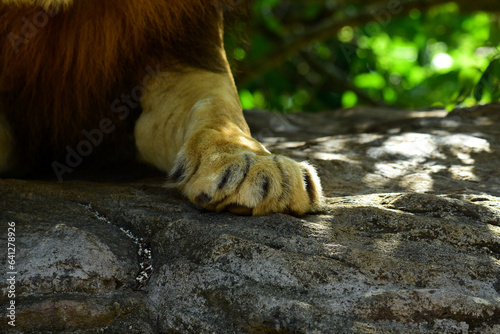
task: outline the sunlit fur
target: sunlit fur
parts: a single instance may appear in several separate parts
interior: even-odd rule
[[[159,75],[146,90],[143,102],[143,111],[136,124],[135,131],[136,144],[143,159],[170,174],[173,179],[171,185],[179,188],[193,202],[210,210],[219,211],[226,209],[236,213],[250,213],[258,215],[274,212],[285,212],[299,215],[319,209],[322,203],[320,182],[314,169],[305,163],[299,164],[288,158],[271,154],[266,148],[252,137],[243,116],[234,84],[229,72],[215,73],[204,70],[186,70],[181,73],[165,72]]]
[[[236,4],[231,0],[220,1],[188,0],[120,0],[28,1],[0,0],[0,146],[0,172],[12,165],[13,152],[23,156],[24,167],[61,158],[68,146],[74,146],[82,137],[82,130],[95,128],[102,119],[115,117],[116,130],[106,138],[108,142],[122,143],[134,132],[136,146],[142,159],[170,174],[170,185],[178,188],[193,202],[210,210],[220,211],[226,209],[235,213],[260,215],[275,212],[284,212],[298,215],[319,209],[322,203],[321,186],[315,171],[310,165],[272,154],[251,136],[243,116],[237,93],[224,51],[222,39],[222,14]],[[130,116],[120,120],[112,113],[114,99],[142,84],[141,108],[132,108]],[[157,69],[158,73],[151,75],[147,67]]]

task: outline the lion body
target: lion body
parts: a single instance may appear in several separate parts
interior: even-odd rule
[[[144,160],[166,172],[170,172],[174,182],[190,200],[209,209],[220,210],[231,207],[238,213],[243,206],[255,214],[274,212],[290,212],[300,214],[317,208],[321,200],[321,189],[315,171],[307,164],[299,165],[286,157],[273,156],[259,143],[251,137],[243,116],[222,43],[222,12],[233,5],[231,0],[213,2],[200,0],[0,0],[0,159],[0,172],[18,164],[51,163],[58,177],[76,163],[68,154],[78,151],[83,155],[102,145],[104,134],[108,143],[121,143],[133,132],[138,150]],[[58,161],[66,155],[66,165]]]
[[[53,0],[39,1],[43,7],[32,7],[37,1],[3,1],[18,5],[0,6],[0,82],[8,83],[9,100],[8,117],[21,139],[18,143],[19,149],[38,159],[42,157],[53,158],[63,152],[66,145],[75,144],[80,140],[82,129],[92,128],[102,119],[109,116],[111,103],[124,92],[129,92],[147,73],[145,68],[172,67],[175,63],[185,66],[204,67],[212,71],[225,71],[224,64],[214,56],[220,44],[218,24],[203,17],[217,15],[209,2],[193,0],[155,0],[145,1],[129,0],[113,1],[91,0],[70,2]],[[116,122],[130,124],[139,115],[139,108],[131,108],[132,114],[128,122]]]

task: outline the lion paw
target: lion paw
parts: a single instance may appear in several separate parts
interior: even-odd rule
[[[315,170],[312,166],[305,162],[298,163],[287,157],[271,154],[256,141],[254,149],[250,149],[251,145],[236,145],[232,142],[224,144],[218,143],[211,147],[203,145],[188,145],[179,152],[175,165],[169,176],[173,186],[179,187],[192,202],[212,211],[219,211],[226,210],[238,214],[246,214],[261,215],[280,212],[295,215],[301,215],[308,212],[318,211],[322,205],[322,191],[319,179]]]

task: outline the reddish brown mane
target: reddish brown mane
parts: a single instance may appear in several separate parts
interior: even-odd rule
[[[150,0],[146,1],[130,0],[75,0],[74,5],[62,13],[55,15],[44,12],[40,8],[12,7],[0,6],[0,82],[5,83],[8,91],[10,111],[8,115],[21,140],[19,149],[27,150],[29,154],[39,153],[46,154],[39,144],[44,143],[59,150],[81,139],[82,130],[97,127],[101,118],[113,116],[110,110],[110,102],[140,83],[146,65],[154,68],[159,64],[170,66],[175,63],[207,68],[214,71],[225,70],[215,49],[220,42],[218,30],[218,15],[212,1],[196,0]],[[27,21],[37,28],[34,33],[23,33],[23,26]],[[28,36],[24,43],[16,37]]]

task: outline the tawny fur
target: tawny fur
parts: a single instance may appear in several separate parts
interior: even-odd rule
[[[143,103],[143,112],[137,122],[135,129],[136,143],[144,159],[166,172],[178,170],[181,175],[176,176],[173,185],[181,189],[191,201],[211,210],[220,211],[226,208],[237,213],[250,213],[257,215],[273,212],[287,212],[300,215],[312,209],[317,209],[320,201],[320,187],[314,170],[306,164],[300,166],[288,158],[273,155],[261,144],[252,137],[242,114],[235,87],[230,73],[215,73],[199,70],[187,70],[181,73],[165,72],[158,76],[146,90]],[[310,177],[309,184],[304,182],[304,175]],[[319,197],[311,200],[315,196]]]

